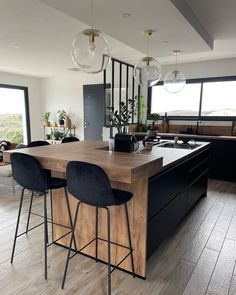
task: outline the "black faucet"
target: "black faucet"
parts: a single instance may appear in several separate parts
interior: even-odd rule
[[[198,120],[197,122],[196,129],[196,135],[200,134],[199,133],[198,128],[199,130],[199,124],[201,124],[201,121]]]

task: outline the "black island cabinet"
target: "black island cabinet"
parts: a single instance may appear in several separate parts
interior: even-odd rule
[[[196,153],[191,154],[186,160],[186,158],[175,165],[150,178],[149,181],[148,204],[148,228],[147,251],[147,259],[153,254],[160,244],[173,230],[199,199],[207,194],[208,171],[209,159],[209,146],[207,146]]]

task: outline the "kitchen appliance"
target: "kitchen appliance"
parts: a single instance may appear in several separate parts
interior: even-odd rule
[[[119,134],[119,133],[115,135],[115,151],[124,152],[134,152],[135,150],[135,145],[137,141],[137,140],[135,136],[130,134]]]

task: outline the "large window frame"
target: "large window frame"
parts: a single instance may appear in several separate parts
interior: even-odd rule
[[[24,91],[24,101],[25,111],[26,129],[26,137],[27,145],[30,141],[31,143],[31,134],[30,121],[29,104],[29,100],[28,87],[22,86],[13,85],[5,84],[0,84],[0,88],[15,89],[21,90]]]
[[[203,88],[204,83],[211,82],[221,82],[232,81],[236,81],[236,76],[229,76],[225,77],[216,77],[206,78],[190,79],[186,80],[186,84],[190,84],[199,83],[201,84],[200,94],[199,111],[198,116],[168,116],[169,120],[177,120],[200,121],[236,121],[236,116],[202,116],[201,113],[202,106]],[[147,115],[151,115],[151,107],[152,91],[152,87],[151,87],[149,88],[148,89],[148,96],[147,103],[148,107],[147,111]],[[155,85],[153,86],[163,85],[163,81],[160,81]],[[160,117],[163,118],[163,116]]]

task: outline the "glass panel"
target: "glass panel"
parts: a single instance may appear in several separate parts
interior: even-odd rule
[[[158,113],[163,115],[167,112],[168,116],[198,116],[199,112],[201,85],[200,83],[196,83],[192,84],[186,84],[184,88],[181,92],[177,93],[170,93],[166,91],[163,85],[160,85],[152,87],[151,108],[151,113]]]
[[[13,142],[18,143],[22,143],[27,141],[26,132],[26,122],[25,107],[25,103],[24,90],[18,89],[5,88],[1,87],[0,90],[1,107],[0,110],[0,139],[4,139]]]
[[[202,107],[201,116],[236,116],[236,81],[224,81],[220,82],[205,82],[203,85]]]

